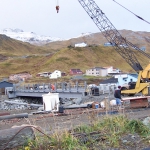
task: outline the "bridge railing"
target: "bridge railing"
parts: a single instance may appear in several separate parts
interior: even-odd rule
[[[83,84],[80,84],[77,82],[74,84],[67,83],[67,84],[64,82],[60,83],[56,83],[50,84],[52,83],[34,84],[27,84],[16,86],[14,87],[15,91],[30,92],[55,92],[59,91],[60,92],[71,91],[69,92],[73,91],[77,91],[77,92],[81,90],[82,88],[82,90],[86,90],[87,86],[85,81]]]
[[[20,86],[16,86],[14,89],[15,91],[26,92],[89,92],[89,95],[91,91],[87,91],[87,86],[86,82],[82,83],[83,84],[76,82],[75,84],[67,83],[67,84],[66,86],[65,82],[61,82],[63,83],[56,83],[50,84],[52,83],[35,84],[25,84]],[[99,95],[104,94],[113,94],[116,87],[115,83],[114,85],[110,84],[99,84],[101,85],[97,86],[99,90]]]
[[[99,92],[102,94],[108,94],[106,93],[110,94],[113,94],[116,87],[116,85],[114,84],[101,84],[97,87],[99,88]]]

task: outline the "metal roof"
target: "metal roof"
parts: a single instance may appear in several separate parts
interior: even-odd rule
[[[118,83],[118,79],[113,77],[114,78],[111,78],[104,80],[101,82],[99,83],[102,84],[115,83]]]
[[[5,81],[1,81],[0,84],[0,88],[11,87],[13,87],[13,83],[12,83]]]

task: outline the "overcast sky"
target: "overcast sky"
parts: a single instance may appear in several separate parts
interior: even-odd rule
[[[83,33],[90,32],[94,33],[100,31],[84,10],[78,1],[79,0],[59,0],[60,11],[57,15],[55,8],[58,0],[0,0],[0,30],[7,28],[13,28],[11,29],[17,28],[21,29],[25,31],[31,31],[37,33],[35,34],[51,36],[51,37],[70,38],[75,37]],[[145,31],[150,32],[150,25],[145,22],[140,20],[126,10],[121,7],[111,0],[94,0],[97,4],[103,11],[115,27],[119,30],[124,29],[136,31]],[[133,12],[146,20],[150,23],[150,0],[115,0]]]

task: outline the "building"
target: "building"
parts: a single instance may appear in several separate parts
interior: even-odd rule
[[[86,71],[86,75],[93,76],[107,76],[108,72],[107,74],[107,69],[102,67],[94,67],[96,68],[91,68],[87,70]]]
[[[114,77],[108,79],[106,79],[100,82],[100,84],[109,84],[118,85],[118,79]]]
[[[0,94],[4,94],[5,93],[6,95],[6,89],[10,87],[12,88],[13,87],[13,83],[12,83],[5,81],[1,81],[0,84]]]
[[[54,79],[61,78],[61,71],[57,70],[54,71],[54,72],[49,75],[49,77],[50,79]]]
[[[74,47],[86,47],[88,45],[85,43],[79,43],[74,45],[76,46]]]
[[[117,86],[119,85],[122,86],[128,85],[129,82],[136,82],[138,77],[138,74],[117,74],[119,75],[115,75],[114,77],[104,80],[101,82],[99,83],[102,84],[113,84]]]
[[[86,71],[86,75],[93,76],[103,76],[101,77],[106,76],[112,73],[118,73],[121,71],[118,69],[114,69],[113,66],[109,66],[107,67],[97,67],[91,68],[87,70]]]
[[[65,72],[61,72],[61,76],[67,76]]]
[[[125,74],[115,75],[115,78],[119,79],[118,80],[118,84],[122,86],[124,85],[128,85],[129,82],[136,82],[138,77],[138,74],[134,73],[130,73],[132,74]]]
[[[52,73],[50,72],[43,72],[39,73],[35,76],[40,77],[50,77],[48,76]]]
[[[69,74],[72,75],[82,75],[84,73],[79,69],[70,69]]]
[[[107,73],[110,74],[117,74],[121,72],[119,69],[113,68],[113,66],[109,66],[107,67],[102,67],[106,69],[107,69]]]
[[[26,72],[21,72],[23,73],[14,74],[9,76],[9,80],[12,81],[25,81],[27,79],[32,78],[32,75],[30,73]]]
[[[108,42],[103,44],[105,45],[103,46],[109,46],[107,47],[111,46],[115,46],[116,45]]]
[[[140,50],[145,51],[146,51],[146,46],[145,48],[144,46],[140,48]]]

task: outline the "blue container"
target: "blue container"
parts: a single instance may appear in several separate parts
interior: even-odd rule
[[[99,108],[99,104],[95,104],[95,109],[98,109]]]

